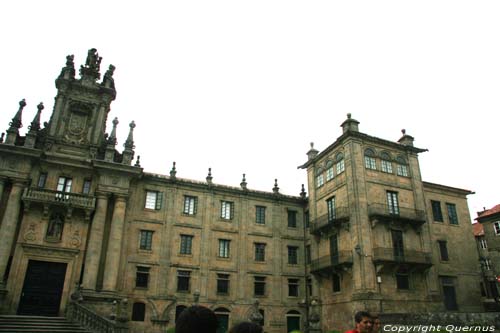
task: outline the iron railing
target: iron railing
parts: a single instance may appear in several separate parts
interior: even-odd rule
[[[337,207],[332,214],[325,214],[313,220],[310,226],[310,233],[314,234],[322,230],[325,230],[333,226],[338,226],[338,222],[347,221],[350,219],[350,213],[348,207]]]
[[[310,268],[311,272],[315,272],[324,270],[328,269],[332,269],[336,268],[340,266],[348,266],[352,265],[353,261],[352,251],[339,251],[338,254],[332,256],[332,255],[323,256],[317,259],[311,261]]]

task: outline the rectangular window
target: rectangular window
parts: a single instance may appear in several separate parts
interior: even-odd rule
[[[344,159],[341,160],[336,163],[336,171],[337,175],[338,175],[346,170],[345,169]]]
[[[265,296],[265,285],[266,287],[265,277],[255,276],[254,279],[254,295],[257,296]]]
[[[495,235],[500,235],[500,221],[497,221],[493,223],[493,224]]]
[[[439,242],[438,240],[439,249],[440,253],[440,257],[442,261],[448,261],[449,259],[447,247],[447,242],[445,241],[440,240]]]
[[[183,213],[187,215],[196,215],[197,211],[197,204],[198,198],[193,196],[186,196],[188,195],[184,196],[184,202]]]
[[[305,250],[305,252],[306,264],[310,264],[312,260],[311,255],[311,247],[310,245],[306,245]]]
[[[56,199],[63,200],[67,200],[69,199],[69,195],[65,195],[61,193],[71,193],[72,180],[71,178],[63,177],[59,177],[57,187],[57,192],[61,192],[56,194]]]
[[[364,157],[365,161],[365,165],[366,169],[369,169],[376,170],[376,161],[374,157],[368,156],[366,156]]]
[[[489,259],[484,259],[483,261],[485,270],[491,270],[491,260]]]
[[[408,169],[406,165],[402,164],[397,164],[397,175],[400,176],[408,177]]]
[[[40,173],[37,185],[38,188],[45,188],[47,177],[47,173]]]
[[[337,265],[339,262],[339,257],[338,242],[338,238],[337,234],[333,234],[335,235],[330,236],[329,240],[330,250],[330,256],[332,265]]]
[[[218,256],[222,258],[229,258],[230,254],[230,242],[232,241],[225,239],[219,239],[219,247]]]
[[[91,189],[91,180],[89,179],[84,179],[84,180],[82,188],[82,193],[85,194],[89,194]]]
[[[149,274],[150,268],[148,267],[137,266],[136,271],[136,287],[141,288],[147,288],[148,286],[149,278]]]
[[[228,274],[217,274],[217,294],[224,295],[230,294],[229,293],[229,279],[230,275]]]
[[[393,173],[392,164],[390,161],[386,160],[381,160],[381,168],[382,172],[389,173]]]
[[[340,292],[341,290],[341,284],[340,275],[338,274],[333,274],[332,277],[332,291],[335,292]]]
[[[234,204],[233,202],[225,201],[221,201],[221,218],[227,220],[232,220],[234,216]]]
[[[306,211],[304,214],[304,226],[305,228],[309,228],[310,222],[310,218],[309,211]]]
[[[185,254],[189,255],[192,254],[192,242],[193,236],[189,235],[181,235],[180,252],[180,254]]]
[[[485,238],[483,237],[482,236],[479,240],[480,248],[483,249],[487,249],[487,243]]]
[[[328,221],[330,223],[334,221],[336,217],[335,210],[335,197],[329,198],[331,199],[326,200],[327,207]]]
[[[455,204],[447,203],[446,204],[448,213],[449,223],[451,224],[458,225],[458,218]]]
[[[297,212],[293,210],[288,210],[288,227],[291,228],[296,228],[297,226]]]
[[[306,282],[306,286],[308,295],[312,296],[312,280],[311,278],[307,278]]]
[[[334,177],[334,171],[333,167],[334,166],[330,167],[326,170],[326,180],[329,181],[333,179]]]
[[[288,279],[288,296],[291,297],[298,297],[299,295],[299,279]]]
[[[438,201],[431,200],[431,202],[433,217],[434,221],[441,222],[443,222],[443,217],[441,209],[441,203]]]
[[[395,276],[396,278],[396,283],[397,289],[402,290],[408,290],[410,289],[409,276],[407,272],[397,272]]]
[[[387,202],[388,206],[389,214],[394,215],[399,215],[399,211],[398,194],[397,192],[389,191],[387,191]]]
[[[178,277],[177,284],[177,291],[180,292],[189,292],[190,288],[190,271],[186,271],[180,270],[178,272],[177,279]]]
[[[393,252],[394,260],[398,262],[405,262],[404,253],[403,232],[400,230],[391,230],[392,241],[393,245]]]
[[[163,199],[163,194],[162,192],[154,191],[146,191],[146,195],[145,206],[146,209],[159,210],[161,209],[161,207]]]
[[[261,262],[265,261],[265,250],[266,244],[262,243],[255,243],[255,261],[261,261]]]
[[[265,224],[265,219],[266,207],[262,206],[256,206],[256,223],[259,224]]]
[[[298,247],[294,246],[288,246],[288,264],[293,265],[297,265],[298,263]]]
[[[320,174],[316,176],[316,183],[318,188],[324,185],[324,179],[323,174]]]
[[[142,250],[151,250],[152,248],[152,243],[153,231],[147,230],[141,230],[140,233],[140,244],[139,248]]]

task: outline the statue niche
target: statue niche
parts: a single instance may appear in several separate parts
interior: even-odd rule
[[[64,138],[66,142],[76,144],[82,144],[86,143],[87,139],[87,134],[89,127],[89,121],[91,117],[92,111],[92,107],[91,105],[79,102],[72,102],[70,105],[66,133]]]
[[[51,241],[61,241],[64,225],[64,218],[65,218],[63,214],[59,212],[54,212],[50,217],[47,228],[46,235],[46,240]]]

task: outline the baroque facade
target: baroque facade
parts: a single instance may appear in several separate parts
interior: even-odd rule
[[[345,329],[351,326],[353,313],[360,309],[383,313],[445,311],[477,312],[481,310],[479,263],[475,248],[466,197],[470,191],[422,181],[417,156],[426,150],[413,147],[413,138],[406,134],[396,143],[360,133],[357,121],[350,117],[342,124],[343,134],[330,146],[320,153],[312,147],[302,168],[307,170],[309,197],[303,188],[299,196],[281,195],[277,182],[271,192],[248,190],[244,175],[239,188],[213,184],[210,169],[204,182],[178,178],[174,163],[169,175],[145,173],[135,152],[132,121],[123,151],[116,150],[117,118],[107,135],[106,120],[116,93],[111,65],[100,82],[100,58],[95,49],[91,49],[77,79],[73,56],[69,56],[56,82],[58,92],[49,122],[40,125],[41,103],[26,135],[20,135],[24,99],[0,144],[0,274],[4,277],[0,286],[2,313],[62,315],[77,294],[83,297],[82,304],[103,316],[115,315],[113,301],[128,300],[122,304],[131,332],[160,332],[173,325],[176,317],[184,307],[197,303],[213,308],[222,324],[220,331],[237,322],[251,317],[263,323],[266,332],[287,332],[296,328]]]

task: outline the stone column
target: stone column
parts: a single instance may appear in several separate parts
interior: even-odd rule
[[[115,200],[114,208],[111,226],[108,243],[103,284],[103,290],[108,291],[115,291],[116,289],[121,254],[122,240],[125,216],[126,204],[126,197],[118,196]]]
[[[96,285],[100,259],[101,255],[105,222],[108,203],[108,195],[104,193],[97,193],[97,205],[91,227],[86,254],[83,281],[83,288],[85,289],[96,290]]]
[[[2,196],[5,186],[5,179],[1,178],[0,179],[0,201],[1,203]]]
[[[21,198],[23,190],[23,183],[19,182],[14,182],[9,196],[6,208],[0,229],[0,284],[3,283],[2,279],[4,275],[14,241],[16,229],[18,221],[21,204]],[[3,191],[3,181],[1,186]]]

